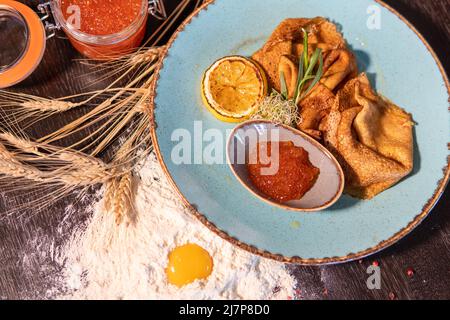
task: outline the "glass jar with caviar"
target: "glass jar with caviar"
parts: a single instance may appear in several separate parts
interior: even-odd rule
[[[46,39],[51,38],[59,30],[63,31],[75,49],[88,58],[99,60],[105,60],[118,57],[130,52],[141,44],[145,36],[147,20],[150,14],[160,19],[167,18],[162,0],[51,0],[38,6],[41,16],[25,5],[17,1],[9,0],[0,0],[0,38],[6,41],[9,45],[0,47],[0,88],[4,88],[15,84],[21,81],[34,71],[41,60],[45,49]]]
[[[148,1],[144,0],[54,0],[50,2],[50,7],[57,27],[62,28],[75,48],[84,55],[90,58],[97,59],[107,59],[111,57],[119,56],[129,52],[140,45],[145,35],[147,18],[148,18]]]

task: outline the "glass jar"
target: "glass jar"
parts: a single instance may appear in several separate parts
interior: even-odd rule
[[[43,25],[37,14],[29,7],[17,1],[5,0],[0,0],[0,37],[1,41],[0,50],[0,89],[8,87],[18,83],[30,75],[36,68],[39,64],[43,56],[46,45],[46,33]]]
[[[68,22],[65,15],[62,10],[61,0],[53,0],[49,2],[51,13],[55,21],[55,27],[64,31],[72,44],[79,52],[89,58],[100,60],[110,59],[128,53],[141,44],[146,32],[146,24],[149,12],[149,4],[148,0],[133,0],[140,3],[140,8],[138,14],[134,17],[132,22],[122,30],[109,34],[90,34],[74,27],[74,25]],[[111,18],[112,20],[118,18],[127,19],[130,17],[120,17],[120,13],[111,10],[103,13],[112,15],[110,16],[101,17],[101,20]],[[45,11],[49,8],[44,5],[39,8]],[[70,3],[79,3],[76,1],[65,0]],[[128,1],[129,5],[131,5],[131,1]]]
[[[62,5],[68,6],[69,4],[104,5],[104,1],[112,1],[113,6],[121,3],[115,1],[122,1],[126,4],[132,4],[132,0],[51,0],[37,6],[41,16],[24,4],[13,0],[0,0],[0,38],[3,42],[0,48],[0,89],[8,87],[18,83],[30,75],[39,64],[45,51],[46,40],[54,36],[58,30],[64,31],[73,47],[88,58],[99,60],[105,60],[118,57],[130,52],[141,44],[144,38],[149,14],[159,19],[167,18],[162,0],[135,0],[136,14],[132,16],[121,15],[119,10],[108,10],[109,6],[103,6],[102,10],[111,16],[100,17],[96,14],[91,14],[92,21],[98,21],[97,29],[89,28],[94,31],[89,33],[82,29],[75,27],[73,23],[68,23],[70,17],[64,14]],[[109,25],[114,32],[108,33],[108,28],[101,29],[105,21],[112,21]],[[120,26],[125,21],[123,29],[114,30],[115,26]],[[118,19],[129,19],[122,21]]]

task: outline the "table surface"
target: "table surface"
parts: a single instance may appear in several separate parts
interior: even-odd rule
[[[450,192],[448,187],[445,193],[428,218],[414,231],[398,243],[378,254],[363,260],[340,265],[316,267],[289,266],[299,283],[300,296],[305,299],[450,299],[450,212],[449,208]],[[63,243],[75,227],[87,219],[83,201],[75,204],[75,214],[67,215],[67,207],[74,202],[74,197],[69,197],[38,213],[24,212],[4,217],[6,211],[33,198],[33,193],[4,195],[0,189],[0,283],[0,299],[38,299],[48,297],[61,267],[53,261],[53,256],[41,252],[51,249],[46,247],[49,242],[56,246]],[[92,83],[95,78],[94,74],[89,76],[87,67],[72,60],[80,57],[63,36],[50,40],[43,61],[31,77],[10,90],[43,96],[59,97],[84,91],[86,83]],[[388,0],[384,1],[399,11],[424,35],[436,52],[448,73],[450,65],[450,57],[448,50],[450,39],[450,16],[448,12],[450,0]],[[86,110],[73,110],[60,117],[55,117],[36,126],[29,134],[38,137],[74,119]],[[381,266],[381,290],[368,290],[366,283],[368,276],[367,269],[375,260]],[[167,10],[171,12],[179,0],[165,0]],[[35,8],[39,1],[21,1]],[[153,21],[149,26],[149,33],[157,27],[157,22]],[[100,81],[92,89],[104,87],[106,82]],[[414,276],[408,276],[407,271],[411,267],[414,271]],[[183,14],[188,15],[194,5]]]

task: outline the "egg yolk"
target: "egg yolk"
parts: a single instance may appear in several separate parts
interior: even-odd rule
[[[195,280],[208,278],[212,271],[213,267],[213,262],[211,257],[207,251],[201,247],[195,244],[187,244],[176,248],[169,254],[168,261],[168,265],[166,269],[166,272],[169,283],[181,287],[195,281]]]

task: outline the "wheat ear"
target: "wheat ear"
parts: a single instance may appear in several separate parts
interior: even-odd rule
[[[114,196],[113,203],[113,211],[114,209],[116,223],[119,224],[124,221],[125,217],[130,222],[134,209],[133,184],[133,177],[131,172],[125,174],[118,180],[117,185]]]

